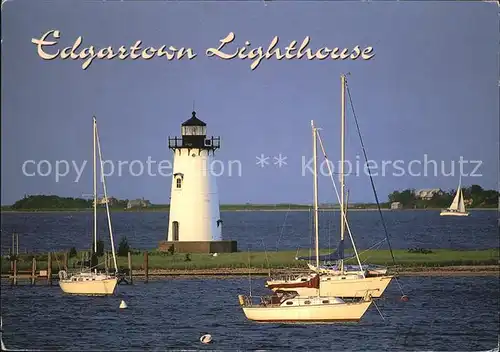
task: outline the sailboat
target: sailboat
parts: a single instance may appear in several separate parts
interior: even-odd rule
[[[68,277],[66,271],[62,270],[59,273],[59,284],[62,291],[69,294],[84,295],[113,295],[117,285],[118,279],[116,275],[118,271],[116,255],[115,250],[108,202],[105,203],[113,260],[115,272],[111,274],[107,272],[98,272],[96,267],[97,249],[97,176],[96,153],[96,143],[100,162],[100,169],[102,174],[102,156],[97,127],[96,117],[93,117],[93,193],[94,197],[93,208],[93,251],[91,268],[75,273]],[[108,200],[105,179],[103,174],[101,176],[105,199]]]
[[[284,290],[279,290],[268,296],[258,296],[259,302],[254,302],[255,296],[250,296],[238,295],[239,302],[247,319],[259,322],[320,322],[343,321],[359,321],[371,305],[372,301],[371,292],[367,289],[363,295],[356,300],[350,301],[346,301],[339,297],[332,295],[324,294],[320,288],[320,275],[315,273],[307,283],[307,287],[313,290],[312,294],[301,294]],[[316,129],[312,120],[311,122],[313,133],[314,177],[314,202],[316,253],[317,264],[319,265],[318,246],[319,230],[318,221],[318,197],[317,146]]]
[[[309,262],[308,261],[307,265],[310,270],[317,273],[324,274],[338,275],[341,274],[341,268],[339,264],[335,263],[330,265],[324,264],[318,267]],[[362,264],[361,268],[366,274],[366,276],[372,276],[387,275],[387,267],[380,266],[371,264]],[[359,267],[355,265],[350,265],[344,264],[344,268],[345,272],[354,272],[359,271]],[[346,195],[346,201],[345,214],[347,219],[348,201],[348,197],[349,193],[347,190]]]
[[[460,176],[458,188],[457,188],[455,196],[450,206],[446,209],[442,209],[442,210],[440,214],[442,216],[467,216],[470,214],[466,210],[463,197],[463,194],[461,186],[461,176]]]
[[[344,171],[345,149],[345,95],[346,79],[345,75],[341,75],[341,160],[340,181],[341,187],[339,203],[340,201],[341,224],[340,241],[335,252],[320,257],[318,245],[316,241],[316,266],[310,265],[311,273],[293,278],[277,279],[272,279],[267,281],[265,286],[275,292],[280,291],[293,291],[302,296],[314,295],[317,290],[321,290],[322,294],[346,298],[350,298],[363,296],[365,292],[370,291],[370,295],[375,298],[381,297],[393,278],[391,275],[387,275],[383,268],[375,275],[370,275],[370,268],[363,267],[360,261],[352,235],[348,226],[347,219],[345,214],[346,210],[344,199],[345,193],[345,175]],[[344,253],[344,237],[346,225],[349,233],[355,254],[350,257],[356,257],[358,265],[354,268],[349,268],[344,264],[344,260],[349,258]],[[321,270],[320,263],[320,259],[323,261],[335,261],[340,264],[334,270]],[[319,289],[313,287],[310,283],[319,274],[320,281]],[[318,227],[318,217],[316,213],[315,220],[315,226]],[[316,129],[313,125],[313,133],[316,139],[317,137]],[[330,170],[330,176],[334,175],[328,162],[327,164]],[[320,140],[322,151],[326,155],[321,139]],[[296,259],[308,260],[308,257],[301,257]]]

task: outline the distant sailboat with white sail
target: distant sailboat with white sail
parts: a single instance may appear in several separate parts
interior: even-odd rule
[[[460,176],[459,183],[458,188],[457,188],[455,196],[451,204],[448,209],[443,209],[440,214],[442,216],[467,216],[470,214],[466,210],[464,202],[463,194],[461,186],[461,178]]]

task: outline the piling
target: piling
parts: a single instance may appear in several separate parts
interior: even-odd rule
[[[17,260],[16,258],[13,262],[13,270],[12,285],[16,285],[17,283]]]
[[[36,259],[37,258],[33,257],[32,262],[32,266],[31,283],[33,285],[35,285],[36,277]]]
[[[129,275],[129,279],[131,285],[133,283],[132,266],[132,260],[130,250],[128,253],[128,263]]]
[[[148,251],[145,251],[144,254],[144,264],[145,278],[145,283],[148,283],[148,267],[149,269],[148,262]]]
[[[48,252],[47,259],[47,285],[51,286],[52,284],[52,261],[51,252]]]

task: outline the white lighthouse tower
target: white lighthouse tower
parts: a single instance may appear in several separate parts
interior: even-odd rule
[[[194,110],[191,117],[181,125],[181,137],[169,137],[169,147],[174,153],[174,164],[172,181],[168,232],[167,243],[173,243],[177,247],[183,242],[191,242],[195,245],[185,251],[192,252],[212,251],[209,245],[202,245],[213,241],[222,241],[222,221],[220,217],[219,201],[216,180],[211,171],[212,161],[216,150],[220,148],[220,137],[206,137],[206,123],[197,118]]]

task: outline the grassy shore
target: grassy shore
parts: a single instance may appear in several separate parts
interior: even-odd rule
[[[302,256],[309,255],[309,250],[303,250],[298,252],[292,251],[250,252],[222,253],[215,256],[207,254],[171,254],[155,251],[149,252],[149,270],[172,271],[182,270],[186,271],[209,270],[222,271],[243,270],[248,274],[248,270],[262,272],[271,269],[290,269],[303,270],[307,268],[305,262],[295,260],[296,255]],[[445,249],[435,249],[428,253],[410,253],[405,250],[395,250],[394,255],[399,269],[410,270],[417,268],[432,268],[474,266],[499,265],[499,249],[494,249],[471,251],[461,251]],[[20,271],[31,270],[33,255],[37,260],[37,270],[47,269],[47,254],[24,254],[19,256],[17,267]],[[363,262],[392,266],[392,259],[388,250],[372,250],[359,255]],[[135,250],[132,254],[132,270],[143,270],[144,260],[144,253]],[[52,254],[52,263],[53,271],[56,272],[63,267],[63,253]],[[8,273],[11,267],[7,258],[1,257],[1,273]],[[69,268],[78,267],[77,262],[83,257],[81,252],[77,256],[69,259]],[[119,268],[127,268],[127,257],[117,257]],[[100,257],[100,267],[104,268],[104,258]],[[355,264],[355,260],[351,259],[346,262]],[[322,254],[328,253],[328,250],[321,250]]]

